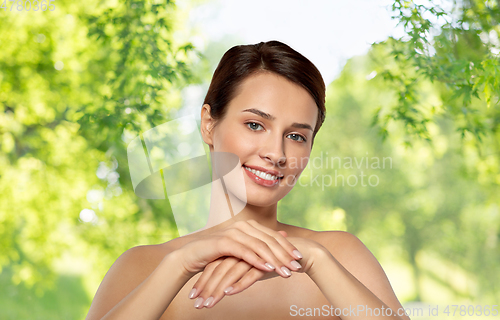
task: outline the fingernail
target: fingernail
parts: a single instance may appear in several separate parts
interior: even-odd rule
[[[293,253],[298,259],[302,259],[303,257],[301,253],[297,250],[294,250]]]
[[[223,291],[227,294],[230,293],[234,288],[231,286],[227,288]]]
[[[291,266],[292,264],[295,268],[300,269],[301,267],[300,263],[296,262],[298,261],[293,260],[292,262],[291,260]]]
[[[282,272],[288,276],[291,276],[291,272],[287,267],[283,266],[284,267],[281,267]]]
[[[196,290],[198,289],[194,288],[190,291],[189,296],[190,299],[194,298],[195,294],[196,294]]]
[[[214,299],[213,297],[210,297],[205,301],[204,306],[206,307],[210,305]]]
[[[265,263],[265,265],[268,269],[273,270],[276,268],[271,264],[269,263]]]
[[[194,306],[195,308],[199,308],[202,304],[204,299],[202,297],[198,297],[200,298],[196,299]]]

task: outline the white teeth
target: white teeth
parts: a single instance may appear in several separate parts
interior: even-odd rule
[[[263,179],[268,180],[277,180],[277,177],[268,173],[266,173],[253,169],[247,168],[249,167],[243,167],[247,170],[258,176]]]

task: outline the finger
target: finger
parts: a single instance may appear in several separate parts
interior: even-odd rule
[[[274,269],[270,267],[266,260],[262,259],[254,250],[243,244],[229,237],[219,237],[215,242],[215,248],[219,256],[233,256],[242,260],[262,271],[270,272],[274,270]]]
[[[231,286],[225,289],[224,291],[226,295],[233,295],[241,292],[245,290],[251,286],[253,284],[260,279],[268,275],[263,275],[263,274],[260,270],[253,268],[247,272],[244,276]]]
[[[223,265],[223,267],[228,269],[239,261],[241,260],[233,257],[222,257],[208,264],[203,271],[190,292],[189,297],[191,299],[197,298],[204,289],[206,284],[213,275],[215,271]]]
[[[200,298],[201,296],[206,303],[210,296],[211,297],[216,285],[222,281],[228,272],[241,260],[237,258],[232,257],[228,257],[214,269],[211,273],[206,276],[202,275],[199,280],[203,281],[203,285],[197,288]],[[244,264],[248,266],[248,268],[253,268],[249,264],[243,261]],[[240,278],[244,273],[242,272]]]
[[[247,233],[264,241],[269,245],[273,244],[273,248],[281,251],[281,249],[274,244],[278,243],[293,259],[301,259],[302,256],[295,246],[289,242],[281,232],[285,233],[286,236],[288,234],[284,231],[275,231],[262,225],[252,219],[247,221],[242,221],[239,225],[234,224],[235,227]]]
[[[249,220],[244,223],[238,224],[239,225],[234,224],[236,228],[247,234],[263,241],[270,247],[276,257],[278,257],[283,264],[288,268],[292,270],[297,271],[301,269],[301,265],[295,260],[302,256],[295,246],[290,243],[285,237],[278,232],[263,226],[252,220]]]
[[[225,272],[221,269],[221,273],[225,273],[223,277],[218,279],[215,277],[211,277],[204,290],[200,295],[203,295],[208,297],[204,306],[208,308],[212,307],[217,303],[224,298],[225,294],[224,289],[225,289],[235,283],[251,269],[257,270],[263,275],[267,273],[254,268],[250,265],[244,261],[241,260],[229,270]]]
[[[276,239],[277,242],[295,259],[302,259],[303,256],[293,244],[285,238],[289,235],[284,231],[276,231],[267,227],[263,226],[257,222],[253,220],[249,220],[246,222],[256,229]]]
[[[287,252],[279,244],[275,239],[250,226],[249,226],[248,230],[243,231],[237,228],[232,228],[225,231],[226,235],[239,242],[249,247],[269,263],[278,274],[285,278],[291,276],[291,270],[296,270],[301,269],[296,267],[292,261],[298,264],[295,260],[292,260]],[[266,241],[261,240],[259,237],[265,238]],[[254,235],[249,235],[249,233]]]

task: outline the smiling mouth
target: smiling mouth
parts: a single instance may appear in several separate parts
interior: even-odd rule
[[[264,180],[269,181],[277,181],[283,179],[283,177],[280,177],[263,172],[258,170],[252,169],[243,165],[244,169],[250,172],[256,176]]]

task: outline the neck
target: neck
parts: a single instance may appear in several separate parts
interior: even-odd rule
[[[274,230],[276,230],[279,224],[277,220],[277,203],[267,207],[262,207],[254,206],[247,204],[243,210],[232,218],[233,221],[248,220],[254,220],[260,224]],[[226,198],[229,199],[229,197]]]
[[[216,180],[212,182],[212,187],[210,205],[210,210],[207,224],[203,229],[210,229],[214,231],[224,228],[237,221],[245,220],[254,220],[264,226],[274,230],[278,230],[280,224],[277,220],[277,203],[267,207],[261,207],[252,205],[242,201],[232,193],[226,193],[220,180]]]

